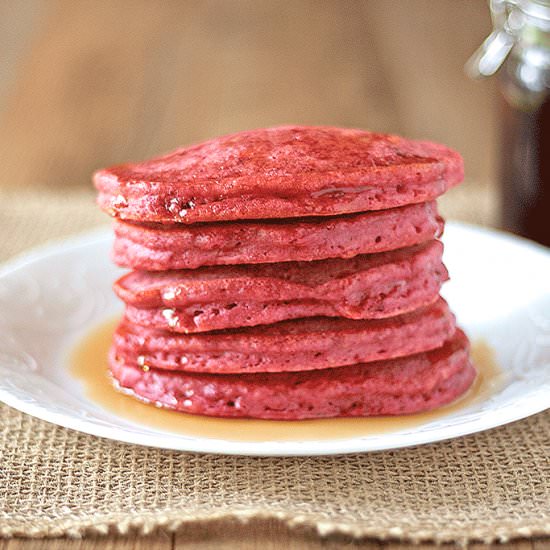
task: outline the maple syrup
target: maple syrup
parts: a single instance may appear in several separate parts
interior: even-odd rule
[[[246,442],[308,440],[331,440],[389,433],[419,426],[458,411],[486,399],[498,389],[502,377],[491,348],[481,340],[472,346],[472,358],[478,372],[478,376],[469,391],[455,402],[436,410],[412,415],[363,418],[341,418],[287,421],[223,418],[218,418],[194,415],[159,408],[116,391],[108,374],[107,354],[118,319],[114,319],[97,326],[77,344],[70,357],[70,371],[84,386],[85,395],[99,406],[127,421],[171,433],[207,438]]]

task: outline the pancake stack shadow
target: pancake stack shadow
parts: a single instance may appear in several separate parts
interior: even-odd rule
[[[292,126],[250,131],[220,138],[141,163],[122,165],[100,171],[94,176],[101,207],[115,217],[114,262],[132,270],[115,283],[114,290],[127,306],[114,336],[109,361],[113,382],[120,389],[152,404],[194,414],[288,420],[342,416],[398,415],[424,411],[449,403],[467,390],[476,375],[469,359],[469,342],[439,292],[448,275],[442,260],[443,221],[437,212],[436,197],[462,180],[463,170],[460,155],[440,145],[358,130]]]

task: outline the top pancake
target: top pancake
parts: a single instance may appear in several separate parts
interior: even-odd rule
[[[110,214],[123,219],[150,222],[195,223],[247,219],[265,219],[331,215],[385,209],[434,199],[463,179],[463,163],[459,154],[439,144],[360,130],[325,127],[286,126],[241,132],[180,149],[161,157],[138,163],[120,165],[98,171],[94,176],[94,183],[99,191],[98,204]]]

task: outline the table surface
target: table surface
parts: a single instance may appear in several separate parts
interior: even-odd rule
[[[173,534],[163,532],[145,536],[111,536],[78,540],[57,539],[32,541],[19,539],[0,540],[0,550],[181,550],[328,550],[351,549],[374,550],[405,550],[409,548],[417,550],[457,550],[457,546],[449,544],[440,547],[429,544],[411,545],[391,542],[367,541],[356,541],[343,537],[330,537],[326,539],[320,539],[310,532],[300,532],[292,531],[275,521],[264,521],[248,526],[239,524],[229,525],[211,525],[199,528],[194,527],[192,533],[183,531]],[[515,540],[509,543],[489,545],[478,543],[468,546],[472,550],[550,550],[550,539]]]
[[[91,171],[99,167],[149,155],[226,132],[287,122],[357,126],[443,141],[464,153],[468,178],[489,186],[494,179],[496,90],[494,82],[471,83],[462,74],[462,64],[490,28],[485,1],[409,0],[405,2],[317,0],[268,2],[242,1],[168,1],[160,3],[132,0],[86,2],[30,0],[0,3],[0,92],[0,186],[11,187],[69,188],[89,185]],[[237,548],[241,549],[394,548],[407,546],[373,541],[356,542],[342,537],[321,539],[313,533],[292,531],[274,520],[248,524],[214,524],[172,534],[113,536],[75,540],[0,540],[0,550],[33,549],[208,549]],[[550,550],[549,540],[525,540],[506,544],[502,549]]]

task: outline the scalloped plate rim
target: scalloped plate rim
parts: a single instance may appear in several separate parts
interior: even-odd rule
[[[326,440],[246,442],[224,440],[172,434],[120,420],[120,425],[111,427],[102,425],[93,420],[84,419],[50,410],[41,403],[28,403],[14,395],[6,388],[0,387],[0,401],[22,412],[57,425],[89,434],[121,442],[174,450],[234,455],[261,456],[288,456],[333,455],[394,449],[438,442],[487,430],[522,419],[548,409],[541,402],[529,399],[529,394],[515,402],[488,412],[478,418],[458,422],[452,426],[452,433],[444,426],[434,429],[403,434],[397,432],[378,435]],[[38,261],[63,253],[112,240],[111,229],[100,227],[93,230],[33,248],[16,256],[0,265],[0,279]],[[526,248],[550,261],[550,250],[543,246],[510,234],[460,222],[447,222],[446,232],[463,231],[477,233]]]

